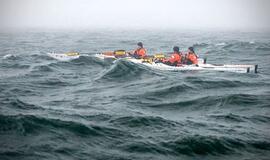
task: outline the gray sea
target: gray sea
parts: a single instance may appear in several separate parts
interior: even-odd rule
[[[137,160],[220,159],[241,160],[270,159],[270,34],[261,32],[219,31],[149,30],[105,30],[73,31],[33,31],[4,32],[0,33],[0,160],[34,160],[38,159],[63,160],[83,159],[104,160]],[[155,70],[124,61],[105,61],[95,58],[94,54],[106,51],[121,49],[128,50],[135,49],[138,41],[143,42],[149,54],[171,51],[173,46],[178,45],[181,51],[186,51],[189,46],[193,46],[197,54],[202,58],[207,58],[208,63],[221,64],[259,64],[259,73],[239,73],[204,71],[193,71],[179,72]],[[83,55],[78,59],[64,62],[53,59],[47,56],[47,52],[57,52],[61,53],[75,51]]]

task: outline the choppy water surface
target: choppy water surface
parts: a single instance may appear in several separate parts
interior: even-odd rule
[[[247,159],[268,159],[270,155],[270,48],[270,33],[178,31],[104,31],[58,32],[32,32],[0,33],[0,159],[129,159]],[[147,68],[123,61],[110,62],[96,59],[93,54],[107,50],[124,49],[129,50],[135,48],[138,41],[142,41],[150,53],[155,53],[163,51],[170,51],[174,45],[179,45],[182,51],[192,45],[201,57],[207,57],[209,63],[235,64],[259,64],[259,74],[245,74],[221,72],[182,72],[160,71]],[[68,62],[60,62],[45,55],[52,51],[58,52],[77,51],[85,54],[81,58]]]

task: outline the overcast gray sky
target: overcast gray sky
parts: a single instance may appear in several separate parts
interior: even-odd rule
[[[63,28],[80,29],[104,28],[108,27],[117,28],[160,28],[164,29],[171,28],[196,29],[202,29],[212,28],[223,29],[266,30],[270,30],[270,0],[0,0],[0,22],[2,28],[8,27],[17,28],[55,28],[59,29]]]

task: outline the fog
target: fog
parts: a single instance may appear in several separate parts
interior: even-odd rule
[[[33,28],[72,29],[84,29],[107,28],[146,28],[169,29],[226,29],[253,30],[257,31],[262,30],[269,30],[270,26],[269,16],[270,10],[270,0],[0,0],[0,17],[1,29],[14,28]]]

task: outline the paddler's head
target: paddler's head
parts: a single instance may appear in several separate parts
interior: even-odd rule
[[[189,47],[188,50],[189,53],[195,53],[194,50],[194,48],[193,47]]]
[[[181,53],[179,51],[179,47],[178,46],[174,46],[173,49],[174,52]]]
[[[143,43],[142,42],[138,42],[137,44],[139,48],[143,48]]]

